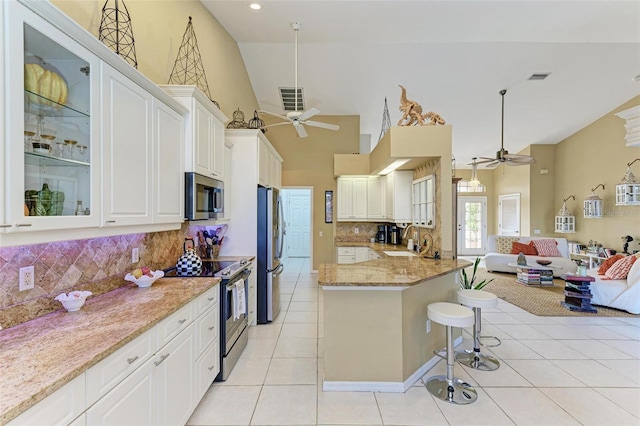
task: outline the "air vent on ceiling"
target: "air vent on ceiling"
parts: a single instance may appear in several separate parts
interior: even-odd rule
[[[291,87],[281,87],[279,88],[282,104],[284,111],[296,111],[295,98],[295,88]],[[303,111],[305,110],[303,94],[303,88],[298,87],[297,92],[297,111]]]
[[[550,74],[551,73],[534,73],[527,79],[530,80],[543,80],[547,78]]]

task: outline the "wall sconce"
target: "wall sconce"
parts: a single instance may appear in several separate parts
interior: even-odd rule
[[[469,180],[469,185],[474,189],[478,188],[481,184],[481,183],[478,178],[477,173],[477,165],[476,161],[477,157],[472,158],[473,162],[471,163],[472,167],[472,176],[470,182]]]
[[[631,165],[640,160],[639,158],[627,164],[627,171],[618,185],[616,185],[616,206],[635,205],[640,205],[640,184],[635,176],[630,169]]]
[[[575,216],[567,209],[566,205],[566,201],[571,198],[575,201],[575,195],[570,195],[563,200],[563,206],[555,217],[555,233],[575,233]]]
[[[605,189],[604,184],[600,184],[595,187],[591,189],[591,195],[587,197],[584,201],[584,218],[602,218],[603,214],[602,206],[603,202],[601,198],[594,194],[594,192],[598,187],[602,186],[603,190]]]

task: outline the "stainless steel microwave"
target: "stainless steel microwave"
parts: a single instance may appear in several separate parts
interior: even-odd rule
[[[192,172],[187,172],[185,175],[185,216],[187,220],[201,220],[222,218],[224,214],[224,182]]]

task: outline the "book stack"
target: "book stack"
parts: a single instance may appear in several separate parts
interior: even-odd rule
[[[523,268],[518,270],[517,275],[517,282],[527,285],[540,285],[541,279],[540,271],[533,269]]]
[[[564,290],[565,300],[560,304],[571,311],[597,313],[597,311],[591,304],[592,295],[590,291],[590,282],[595,281],[595,278],[588,276],[583,276],[565,275],[565,288]]]
[[[553,280],[553,271],[551,270],[539,270],[540,278],[540,285],[543,286],[552,286],[554,285]]]

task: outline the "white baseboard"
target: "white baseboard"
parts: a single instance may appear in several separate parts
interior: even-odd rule
[[[349,391],[356,392],[376,392],[399,393],[404,393],[418,381],[423,376],[440,361],[440,357],[435,355],[419,368],[403,382],[366,382],[344,381],[323,381],[322,391],[333,392],[345,392]],[[460,336],[454,340],[454,348],[462,343],[464,337]]]

